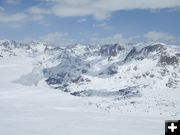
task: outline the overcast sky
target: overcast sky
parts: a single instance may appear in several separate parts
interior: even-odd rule
[[[36,40],[41,41],[45,41],[59,45],[75,43],[105,43],[126,42],[149,41],[157,41],[174,44],[180,44],[180,0],[0,0],[0,39],[4,38],[9,39],[24,41]]]

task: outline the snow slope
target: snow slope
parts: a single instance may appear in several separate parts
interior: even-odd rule
[[[32,62],[35,60],[30,58],[24,57],[7,57],[9,58],[0,59],[0,73],[1,77],[0,82],[0,109],[1,107],[0,116],[0,134],[3,135],[58,135],[56,134],[65,135],[101,135],[99,134],[108,135],[130,134],[145,135],[164,135],[164,120],[169,118],[168,117],[159,115],[155,113],[151,114],[143,113],[121,113],[112,111],[110,112],[104,111],[95,107],[88,105],[90,99],[86,98],[81,98],[73,96],[58,90],[53,90],[47,86],[44,82],[40,82],[38,86],[25,86],[11,82],[17,79],[24,74],[31,72],[33,68]]]

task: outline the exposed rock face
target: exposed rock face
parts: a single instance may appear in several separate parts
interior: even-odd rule
[[[137,87],[129,87],[127,88],[113,91],[97,90],[86,90],[82,91],[72,92],[71,95],[78,96],[87,97],[85,96],[90,97],[94,97],[92,96],[99,97],[97,96],[102,97],[111,97],[115,96],[115,97],[119,98],[123,97],[124,98],[134,97],[141,96],[141,93],[135,88]]]
[[[134,58],[138,53],[138,52],[134,46],[129,53],[127,55],[124,60],[125,62]]]
[[[77,78],[71,80],[73,84],[74,83],[79,83],[85,80],[83,78],[82,76],[78,76]]]
[[[160,60],[159,62],[163,65],[174,65],[179,63],[179,61],[177,57],[175,56],[162,56],[161,55]]]
[[[179,58],[180,57],[180,53],[175,53],[175,55]]]
[[[177,88],[179,82],[180,81],[172,78],[169,78],[167,83],[166,84],[167,87],[172,88]]]
[[[100,49],[100,53],[105,56],[115,56],[121,51],[125,49],[120,45],[118,44],[112,44],[114,45],[103,45]]]
[[[113,64],[110,66],[102,72],[98,75],[113,75],[118,73],[118,65],[117,64]]]
[[[167,49],[162,45],[160,44],[156,44],[154,45],[145,47],[140,50],[139,54],[144,54],[142,55],[146,56],[153,52],[161,53],[165,50]]]
[[[54,84],[62,85],[67,84],[71,82],[78,82],[81,78],[81,74],[86,73],[88,68],[88,64],[87,66],[84,61],[79,58],[70,56],[68,57],[62,61],[61,62],[57,67],[54,67],[49,69],[45,69],[43,70],[45,77],[49,78],[46,80],[49,85],[56,85]]]
[[[151,55],[154,56],[161,55],[165,53],[163,52],[167,49],[162,45],[160,44],[157,44],[149,46],[143,48],[139,51],[137,51],[137,50],[134,46],[132,49],[128,54],[124,60],[125,62],[130,60],[133,59],[141,60],[145,58],[146,58]]]

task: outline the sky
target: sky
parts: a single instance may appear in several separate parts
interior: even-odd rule
[[[180,44],[180,0],[0,0],[0,39],[8,39],[21,41],[25,42],[33,40],[34,41],[45,41],[57,45],[64,45],[77,43],[88,44],[122,43],[141,42],[148,41],[163,42],[169,44]]]

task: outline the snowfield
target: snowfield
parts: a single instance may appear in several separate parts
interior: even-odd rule
[[[53,90],[47,86],[44,82],[40,82],[38,86],[25,86],[11,82],[17,79],[21,76],[30,72],[33,68],[32,63],[33,59],[21,57],[8,57],[0,60],[0,73],[1,77],[0,82],[0,126],[0,135],[5,135],[58,135],[56,134],[65,135],[109,135],[129,134],[146,135],[164,135],[164,120],[169,118],[164,116],[154,113],[149,114],[145,112],[143,113],[126,113],[116,112],[110,111],[110,112],[102,110],[92,106],[86,105],[89,101],[85,98],[81,98],[69,95],[58,90]],[[169,117],[171,119],[173,118]]]
[[[126,135],[164,135],[165,127],[165,120],[180,119],[180,69],[178,63],[180,58],[180,54],[173,49],[166,49],[161,45],[150,46],[137,50],[132,48],[124,49],[124,47],[117,44],[113,45],[106,45],[100,48],[93,47],[89,47],[78,45],[74,47],[60,48],[49,48],[46,45],[33,43],[29,45],[19,46],[15,41],[0,41],[0,121],[0,135]]]

